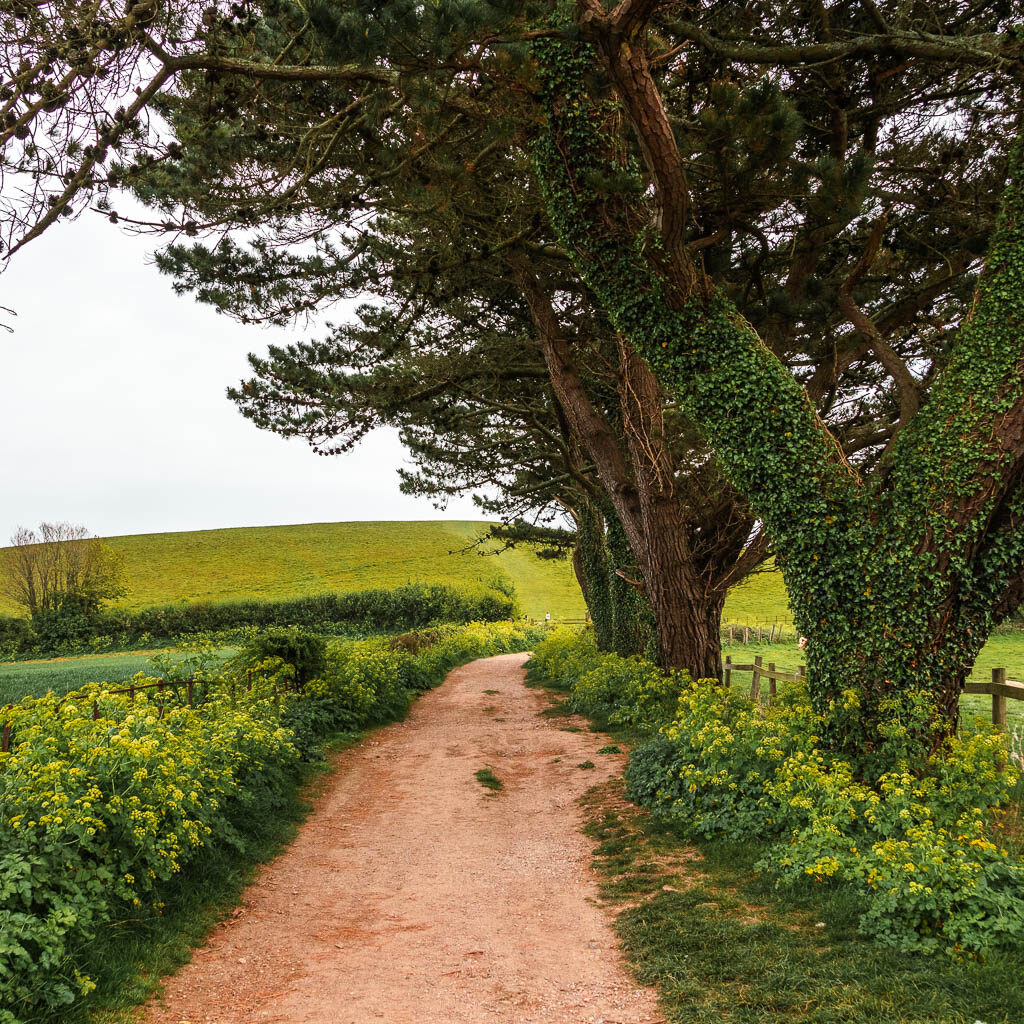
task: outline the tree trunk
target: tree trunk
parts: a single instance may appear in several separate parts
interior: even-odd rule
[[[631,550],[620,520],[611,507],[604,510],[607,527],[606,540],[608,555],[608,575],[613,614],[613,650],[622,657],[651,654],[654,661],[657,657],[657,627],[650,605],[641,587],[632,582],[639,575],[638,560]]]
[[[614,617],[609,582],[608,560],[604,534],[604,523],[599,511],[593,505],[583,504],[577,512],[577,535],[578,541],[574,554],[574,564],[593,625],[598,651],[609,652],[614,650]]]

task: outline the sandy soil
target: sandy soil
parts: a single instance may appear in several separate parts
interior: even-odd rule
[[[163,1003],[149,1006],[143,1019],[151,1024],[368,1024],[467,1024],[479,1022],[558,1024],[656,1024],[662,1020],[652,991],[636,987],[621,963],[607,914],[592,902],[597,890],[588,866],[591,842],[579,833],[578,795],[621,769],[621,757],[595,754],[602,737],[563,731],[566,719],[538,717],[548,698],[523,686],[524,654],[477,661],[453,672],[442,687],[417,700],[410,717],[340,756],[338,770],[290,849],[264,869],[233,918],[222,925],[186,967],[167,982]],[[488,765],[505,784],[499,795],[489,796],[473,774]],[[597,764],[592,771],[576,767],[587,759]]]

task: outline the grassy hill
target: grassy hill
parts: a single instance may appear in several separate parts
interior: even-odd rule
[[[484,523],[463,521],[424,521],[416,522],[347,522],[136,535],[106,538],[111,547],[124,555],[129,593],[121,603],[135,608],[183,600],[226,599],[249,597],[282,598],[329,590],[346,592],[378,587],[388,588],[412,582],[487,586],[500,574],[512,579],[524,613],[538,618],[549,612],[556,618],[582,617],[584,602],[569,562],[540,560],[527,549],[509,551],[494,557],[482,557],[477,550],[465,550],[486,528]],[[1,611],[15,612],[15,606],[0,606]]]
[[[112,548],[124,555],[129,594],[119,603],[135,608],[186,600],[213,600],[251,597],[282,598],[329,590],[346,592],[377,587],[389,588],[411,582],[488,586],[498,574],[512,579],[523,611],[531,617],[582,618],[585,606],[570,563],[540,560],[525,547],[488,558],[467,547],[486,530],[486,524],[469,521],[383,521],[327,523],[133,535],[105,538]],[[780,573],[771,569],[754,575],[731,592],[725,606],[725,621],[752,624],[775,621],[791,621]],[[18,608],[0,595],[0,612],[17,613]]]

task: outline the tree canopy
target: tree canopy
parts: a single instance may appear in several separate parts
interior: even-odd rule
[[[1002,0],[693,5],[646,0],[551,2],[157,4],[8,4],[3,13],[5,240],[11,253],[89,198],[117,221],[116,189],[129,188],[156,212],[136,227],[180,236],[160,259],[179,287],[245,320],[286,320],[360,290],[395,301],[399,322],[432,324],[459,304],[485,323],[527,323],[542,354],[553,397],[636,552],[650,596],[692,570],[705,598],[733,573],[756,517],[775,549],[808,647],[810,685],[831,739],[872,765],[932,744],[954,722],[958,686],[986,635],[1024,596],[1019,474],[1024,438],[1018,427],[1022,298],[1019,180],[1009,150],[1020,129],[1023,34],[1012,4]],[[588,387],[578,357],[595,351],[617,366],[618,413]],[[716,567],[699,568],[695,552],[711,524],[734,524]],[[889,723],[908,714],[916,724],[895,736]],[[679,499],[681,481],[694,484],[701,500]],[[617,473],[615,451],[631,454],[626,473]]]

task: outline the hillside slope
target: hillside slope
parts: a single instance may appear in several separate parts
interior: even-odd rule
[[[121,603],[134,608],[183,600],[215,600],[248,597],[281,598],[328,590],[351,591],[377,587],[389,588],[411,582],[489,585],[499,573],[513,580],[522,609],[530,617],[582,618],[585,606],[570,563],[541,560],[525,547],[484,558],[477,549],[466,550],[486,529],[485,523],[469,521],[368,521],[237,528],[110,537],[105,540],[124,556],[129,593]],[[771,569],[754,575],[729,593],[723,620],[750,624],[791,620],[781,574]],[[0,596],[0,612],[16,613],[18,608]]]
[[[378,587],[388,588],[412,582],[489,586],[499,574],[512,580],[524,613],[540,619],[548,611],[556,618],[582,617],[585,607],[569,561],[542,561],[524,548],[485,558],[476,550],[465,550],[487,528],[485,523],[464,521],[424,521],[416,522],[346,522],[135,535],[105,538],[112,548],[124,555],[129,593],[121,603],[133,608],[184,600],[211,600],[248,597],[281,598],[328,590],[345,592]],[[15,606],[0,604],[0,611],[16,612]]]

